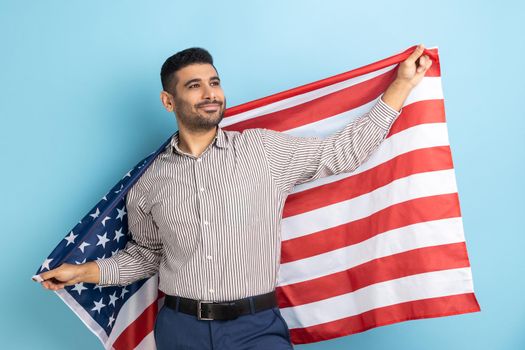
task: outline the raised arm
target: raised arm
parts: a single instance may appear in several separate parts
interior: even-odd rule
[[[351,172],[368,159],[387,134],[393,121],[401,113],[386,105],[380,97],[370,111],[359,117],[337,132],[324,139],[317,137],[298,137],[267,129],[258,129],[263,144],[267,162],[271,173],[279,189],[287,193],[296,185],[323,177],[347,172]]]
[[[337,132],[324,139],[317,137],[298,137],[267,129],[258,129],[270,171],[279,188],[285,192],[289,192],[296,185],[323,177],[353,171],[370,157],[387,135],[391,126],[401,111],[401,107],[412,89],[419,83],[431,65],[431,61],[426,55],[420,58],[424,50],[424,46],[420,45],[408,58],[399,65],[396,78],[378,99],[370,111],[359,117]]]

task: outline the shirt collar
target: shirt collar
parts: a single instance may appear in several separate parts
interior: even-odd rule
[[[220,148],[228,148],[228,140],[225,131],[219,126],[218,126],[216,134],[212,142],[212,145],[215,145]],[[170,144],[170,150],[173,152],[184,153],[178,148],[179,140],[179,130],[177,130],[173,135]]]

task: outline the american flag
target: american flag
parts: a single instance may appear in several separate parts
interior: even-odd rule
[[[434,62],[423,79],[410,94],[386,138],[370,158],[353,172],[330,176],[296,186],[287,199],[283,213],[281,262],[277,291],[279,306],[288,325],[293,344],[311,343],[361,332],[371,328],[408,320],[445,316],[480,311],[474,292],[472,277],[466,246],[445,116],[438,48],[424,50]],[[395,77],[398,65],[414,51],[415,45],[400,53],[357,69],[227,109],[221,125],[226,131],[264,127],[297,136],[328,136],[369,110]],[[103,287],[83,282],[56,292],[108,349],[154,349],[153,328],[157,312],[164,300],[156,275],[124,287]],[[128,235],[125,195],[169,141],[171,136],[160,148],[141,161],[118,182],[66,236],[38,269],[37,274],[65,263],[80,263],[110,256],[126,246]]]
[[[141,280],[127,286],[109,286],[103,287],[89,283],[78,283],[55,292],[100,340],[106,349],[124,350],[139,349],[150,350],[156,348],[152,331],[157,313],[164,301],[164,294],[158,290],[158,273],[150,278]],[[163,146],[140,162],[131,170],[106,194],[66,236],[46,259],[38,270],[37,274],[57,267],[63,263],[80,264],[85,262],[109,257],[125,247],[128,240],[128,227],[125,195],[169,141],[165,142]]]

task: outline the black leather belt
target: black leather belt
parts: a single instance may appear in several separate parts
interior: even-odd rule
[[[165,295],[165,305],[177,311],[177,299],[179,300],[178,311],[191,315],[197,316],[198,320],[231,320],[243,315],[251,313],[250,298],[253,302],[254,312],[257,312],[277,306],[277,302],[275,290],[268,293],[232,301],[225,301],[219,302],[195,300],[177,296]]]

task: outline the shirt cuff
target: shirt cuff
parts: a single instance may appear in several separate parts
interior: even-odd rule
[[[104,259],[95,260],[95,262],[98,266],[100,271],[99,277],[99,281],[98,285],[102,286],[119,285],[119,267],[117,261],[113,258],[106,258]]]
[[[372,108],[369,113],[370,118],[376,125],[385,130],[388,130],[395,119],[401,114],[402,110],[398,111],[394,109],[387,104],[382,100],[382,94],[378,99],[376,103]]]

